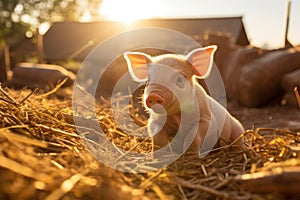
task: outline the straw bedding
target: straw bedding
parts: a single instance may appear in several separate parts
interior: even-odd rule
[[[300,130],[293,131],[261,128],[249,130],[242,136],[249,146],[246,150],[232,144],[215,150],[201,160],[195,155],[187,154],[179,158],[176,162],[157,171],[146,173],[124,173],[111,169],[95,159],[85,148],[77,133],[72,116],[71,89],[56,89],[49,93],[38,91],[5,89],[1,87],[0,100],[0,199],[294,199],[300,198],[296,180],[300,181]],[[105,131],[106,137],[117,146],[127,151],[144,152],[151,152],[151,138],[141,139],[134,136],[128,136],[119,129],[111,116],[111,110],[108,103],[102,103],[97,106],[98,113],[97,118],[100,125]],[[143,119],[138,123],[145,123]],[[119,163],[122,165],[122,158]]]

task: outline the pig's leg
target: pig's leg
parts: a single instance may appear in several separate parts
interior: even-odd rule
[[[193,140],[191,144],[188,148],[186,147],[186,144],[184,144],[184,149],[186,149],[187,148],[187,152],[198,153],[200,152],[200,148],[203,141],[201,135],[199,131],[198,131]]]
[[[202,118],[201,120],[200,118],[200,123],[196,125],[198,125],[198,129],[196,130],[192,128],[190,132],[186,134],[192,135],[193,134],[195,133],[192,131],[197,131],[197,132],[192,142],[188,148],[186,142],[184,144],[184,148],[187,149],[187,152],[198,153],[200,152],[200,149],[208,129],[209,123],[210,121],[208,117],[208,119]]]
[[[244,133],[244,129],[240,122],[235,118],[220,104],[210,97],[208,98],[210,98],[212,114],[213,115],[213,119],[215,119],[217,125],[218,124],[224,122],[223,127],[219,127],[222,128],[220,142],[220,146],[224,146],[227,145],[232,142],[236,139],[242,134]],[[242,139],[236,144],[243,144],[243,143]]]
[[[220,146],[224,146],[227,145],[237,139],[240,135],[244,133],[245,131],[243,127],[239,121],[237,119],[230,115],[227,111],[224,126],[221,135],[222,139],[220,141]],[[235,144],[243,145],[244,143],[245,142],[241,139]]]
[[[162,129],[160,132],[155,135],[154,134],[153,141],[153,149],[156,150],[161,148],[169,144],[169,142],[173,139],[171,138],[170,138],[166,130]]]
[[[227,114],[231,120],[231,139],[230,137],[231,141],[232,141],[236,140],[241,134],[245,133],[245,130],[239,121],[228,113]],[[244,144],[244,140],[242,139],[238,141],[237,144],[243,145]]]

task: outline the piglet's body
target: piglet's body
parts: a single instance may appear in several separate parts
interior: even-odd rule
[[[208,151],[216,145],[224,145],[231,142],[240,136],[244,131],[242,125],[221,105],[207,94],[203,88],[195,79],[195,77],[206,78],[209,74],[212,68],[213,56],[217,46],[208,46],[210,47],[196,49],[192,51],[186,56],[181,55],[167,54],[154,57],[150,57],[149,55],[137,52],[126,52],[124,56],[128,64],[129,70],[133,79],[140,82],[148,81],[144,94],[144,102],[145,106],[149,111],[150,117],[148,121],[148,132],[154,136],[153,140],[155,147],[167,147],[170,142],[176,138],[175,143],[176,148],[171,150],[181,153],[186,150],[190,152],[201,153]]]

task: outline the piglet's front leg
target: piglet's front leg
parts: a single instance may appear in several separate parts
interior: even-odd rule
[[[197,125],[199,124],[190,124],[187,126],[182,125],[182,129],[181,131],[177,129],[170,130],[167,126],[158,133],[153,137],[154,149],[155,150],[166,147],[171,152],[182,154],[186,152],[199,153],[201,144],[202,144],[203,140],[203,136],[200,134],[202,129],[198,126]]]
[[[173,137],[170,137],[168,132],[164,129],[162,129],[159,133],[155,134],[153,138],[153,149],[154,151],[159,149],[167,145],[171,142],[172,138]]]
[[[154,150],[156,150],[164,147],[165,146],[170,144],[170,143],[176,135],[178,131],[178,128],[180,124],[180,115],[178,114],[170,116],[164,115],[160,115],[153,112],[150,112],[150,117],[148,123],[148,131],[152,136],[153,134],[153,142]],[[169,148],[173,148],[171,147],[169,146]]]
[[[190,130],[190,131],[186,133],[186,138],[184,138],[183,147],[186,151],[186,152],[193,153],[199,153],[200,151],[200,147],[203,141],[203,140],[200,133],[201,132],[199,126],[198,128],[198,132],[197,130],[196,134],[192,131],[195,131],[195,127]],[[192,138],[192,142],[190,141]]]

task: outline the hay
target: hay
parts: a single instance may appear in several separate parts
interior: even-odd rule
[[[285,196],[276,194],[256,194],[253,185],[258,183],[254,177],[248,177],[252,174],[263,173],[271,179],[270,172],[275,168],[284,168],[293,167],[299,175],[300,159],[300,133],[283,130],[259,128],[247,131],[243,136],[249,147],[244,150],[233,144],[214,150],[207,156],[201,159],[192,154],[187,154],[181,157],[174,163],[160,170],[149,173],[122,173],[109,168],[100,163],[85,149],[73,123],[70,95],[65,95],[67,91],[62,91],[57,88],[46,95],[38,91],[22,90],[15,91],[1,88],[0,95],[0,184],[0,199],[123,199],[267,199],[285,199]],[[99,123],[104,130],[107,138],[124,151],[149,152],[152,148],[151,138],[140,139],[139,137],[125,134],[117,126],[113,119],[109,102],[98,105],[97,111]],[[142,123],[139,116],[133,112],[132,116]],[[124,155],[119,160],[122,165],[123,159]],[[93,130],[85,129],[92,132]]]
[[[297,102],[300,109],[300,97],[299,92],[297,86],[296,88],[295,86],[294,91],[297,101]]]

